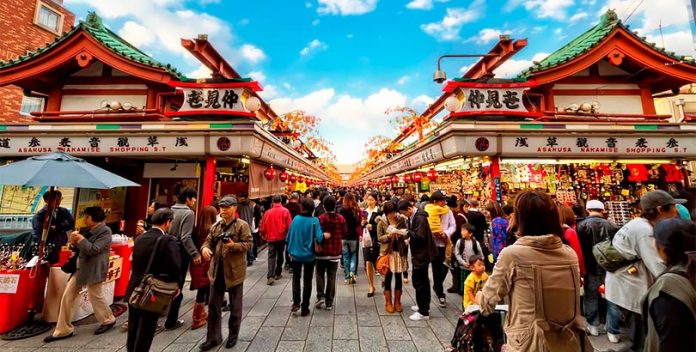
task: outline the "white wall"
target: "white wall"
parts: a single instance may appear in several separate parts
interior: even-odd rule
[[[592,96],[554,96],[555,105],[558,111],[561,112],[567,107],[572,104],[580,104],[585,102],[590,103],[597,101],[601,104],[599,111],[601,113],[634,114],[643,114],[642,104],[640,96],[613,96],[609,95],[599,96],[594,95]]]
[[[147,95],[65,95],[62,97],[61,108],[62,111],[89,110],[87,111],[101,109],[101,102],[104,101],[110,102],[114,101],[118,101],[123,104],[123,103],[127,102],[131,103],[134,108],[142,108],[146,106]]]

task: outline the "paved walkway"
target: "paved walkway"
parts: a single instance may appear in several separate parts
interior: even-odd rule
[[[311,316],[303,317],[291,315],[291,276],[285,271],[282,279],[271,286],[266,285],[266,251],[262,251],[256,264],[248,268],[247,277],[244,283],[243,321],[237,346],[229,351],[222,346],[218,351],[255,352],[286,351],[290,352],[303,351],[317,352],[332,351],[396,351],[400,352],[419,351],[431,352],[442,351],[449,344],[457,319],[461,313],[460,306],[461,296],[449,294],[447,308],[438,308],[434,300],[431,306],[431,320],[415,322],[409,320],[410,307],[415,301],[415,292],[411,284],[405,285],[402,299],[404,313],[387,314],[384,310],[384,298],[379,287],[382,278],[376,276],[378,290],[374,298],[367,298],[368,287],[364,273],[359,273],[357,285],[343,285],[342,271],[339,267],[336,298],[333,311],[329,311],[311,308]],[[88,318],[76,327],[76,336],[49,344],[43,344],[43,335],[19,341],[0,341],[0,351],[6,352],[19,351],[125,351],[126,333],[117,328],[99,336],[92,335],[97,326],[92,317]],[[190,330],[191,312],[195,294],[187,289],[181,311],[188,324],[175,331],[162,331],[155,336],[151,350],[168,352],[183,351],[197,351],[200,343],[204,341],[206,329]],[[595,346],[607,345],[605,336],[594,339]],[[127,320],[127,313],[117,318],[118,326]],[[226,322],[223,326],[223,336],[227,336]],[[449,274],[446,286],[451,282]]]

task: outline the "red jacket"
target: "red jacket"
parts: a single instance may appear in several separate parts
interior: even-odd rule
[[[584,259],[583,254],[578,237],[576,230],[571,227],[565,227],[564,237],[568,242],[570,246],[575,252],[578,258],[581,276],[585,276],[586,272]]]
[[[259,231],[263,239],[269,242],[284,241],[292,222],[292,218],[288,209],[284,207],[279,203],[275,203],[271,209],[265,212],[261,222]]]

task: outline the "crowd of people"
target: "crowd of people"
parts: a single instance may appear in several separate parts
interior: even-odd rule
[[[618,343],[624,330],[633,351],[657,351],[696,350],[696,223],[689,216],[695,201],[676,198],[664,191],[650,191],[640,199],[642,214],[620,228],[606,218],[604,203],[589,199],[584,208],[555,202],[546,192],[522,191],[511,204],[481,203],[477,200],[437,191],[419,196],[356,188],[311,190],[304,194],[293,193],[256,201],[230,195],[196,210],[197,192],[183,187],[171,209],[153,200],[148,209],[148,217],[138,223],[128,297],[148,274],[173,282],[183,291],[187,274],[191,277],[190,290],[197,290],[191,325],[192,330],[207,325],[206,341],[199,346],[203,352],[222,344],[222,310],[230,310],[226,348],[236,346],[241,324],[243,287],[247,266],[252,265],[262,242],[268,243],[267,286],[281,279],[285,270],[292,275],[292,315],[309,316],[311,309],[334,309],[337,277],[341,269],[345,286],[355,284],[363,274],[368,286],[366,297],[374,297],[381,280],[387,313],[403,312],[401,300],[404,285],[412,284],[416,295],[409,320],[429,320],[433,292],[440,307],[448,307],[446,293],[462,295],[457,304],[465,313],[477,310],[484,316],[494,315],[497,304],[508,304],[504,327],[508,351],[588,351],[587,335],[597,336],[605,331],[609,342]],[[72,336],[71,314],[79,290],[86,286],[100,326],[96,333],[105,333],[116,323],[102,296],[111,237],[100,207],[85,210],[86,230],[53,240],[71,244],[79,251],[77,266],[62,297],[57,329],[45,339],[46,343]],[[157,328],[160,315],[129,305],[127,351],[148,351]],[[183,295],[179,292],[172,300],[164,322],[164,329],[177,329],[186,323],[178,317]],[[606,242],[614,255],[597,257],[597,247]],[[71,228],[70,221],[58,208],[59,225]],[[448,273],[452,275],[452,286],[445,290],[444,283]],[[60,203],[60,194],[50,194],[46,200]],[[363,256],[364,272],[358,270],[358,257]],[[316,292],[312,303],[312,281],[316,279]],[[685,202],[686,216],[676,210]],[[34,222],[41,223],[41,211]]]

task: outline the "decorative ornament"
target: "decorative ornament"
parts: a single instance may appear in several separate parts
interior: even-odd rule
[[[452,95],[445,100],[445,109],[450,112],[456,112],[460,107],[460,100],[454,95]]]
[[[438,178],[438,174],[436,170],[433,168],[431,168],[427,173],[427,177],[430,181],[434,181]]]
[[[422,177],[423,177],[422,173],[417,171],[413,173],[412,178],[415,183],[420,183],[422,181]]]
[[[305,182],[305,178],[303,176],[299,176],[297,180],[299,183],[303,183]]]
[[[391,178],[391,183],[393,184],[397,184],[399,181],[399,177],[397,175],[393,175]]]
[[[264,172],[264,177],[269,181],[273,179],[275,177],[276,173],[275,168],[274,170],[273,166],[269,166]]]
[[[288,173],[284,171],[285,172],[280,173],[278,177],[281,182],[286,182],[288,179]]]
[[[261,104],[260,99],[254,96],[251,96],[246,99],[245,106],[245,108],[250,112],[254,112],[258,111],[261,107]]]
[[[291,183],[293,183],[297,182],[297,178],[296,175],[292,174],[294,175],[290,175],[288,179]]]
[[[411,183],[412,181],[411,174],[407,174],[409,173],[403,175],[403,181],[406,183]]]

